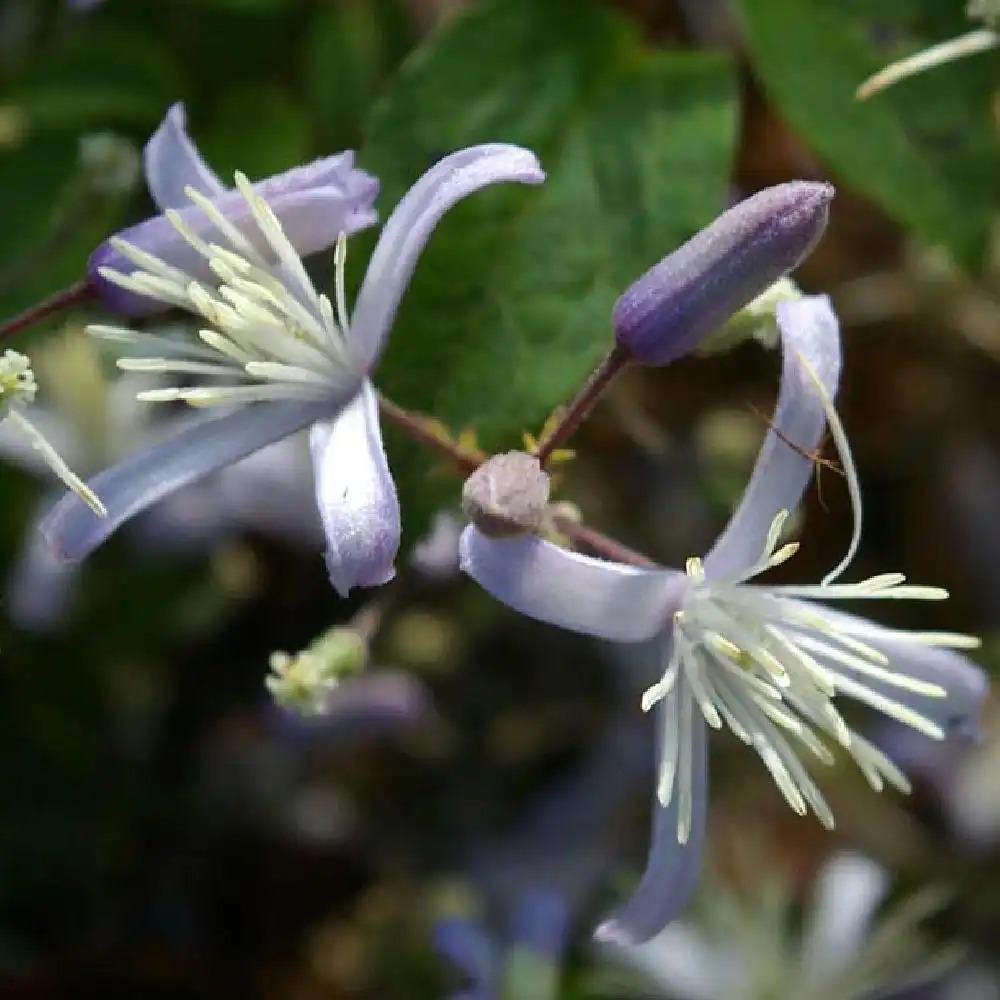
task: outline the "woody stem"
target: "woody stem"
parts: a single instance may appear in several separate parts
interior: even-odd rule
[[[616,344],[592,373],[575,397],[563,410],[554,426],[542,437],[535,454],[543,468],[554,451],[568,441],[590,413],[610,384],[630,363],[631,355],[623,348]]]
[[[463,447],[448,437],[436,421],[402,407],[380,393],[378,397],[381,416],[411,439],[448,459],[460,475],[467,476],[487,460],[488,455],[480,450]],[[575,545],[607,560],[642,567],[651,567],[655,565],[650,559],[596,530],[566,517],[556,516],[554,520],[557,529],[572,540]]]
[[[83,280],[67,287],[0,324],[0,340],[19,332],[50,316],[92,299],[95,295],[94,289],[87,281]]]

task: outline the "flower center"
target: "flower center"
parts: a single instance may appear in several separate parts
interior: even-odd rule
[[[289,399],[321,401],[340,395],[363,377],[350,353],[346,337],[348,326],[344,277],[346,238],[342,234],[335,255],[336,314],[328,296],[317,293],[298,255],[269,205],[239,172],[235,183],[247,204],[256,231],[253,240],[220,212],[210,199],[189,187],[185,193],[210,221],[225,245],[199,237],[180,213],[170,209],[164,214],[179,234],[206,264],[213,282],[203,281],[118,238],[111,244],[139,268],[127,275],[106,267],[99,269],[102,277],[129,291],[183,308],[208,321],[211,328],[198,330],[198,345],[112,326],[92,326],[87,329],[94,336],[151,349],[163,356],[122,357],[117,364],[122,370],[220,379],[219,384],[162,388],[138,394],[145,401],[183,400],[197,406]]]
[[[939,600],[948,596],[941,588],[906,585],[902,574],[885,574],[852,584],[823,583],[800,587],[759,587],[745,581],[789,559],[798,549],[797,543],[777,545],[789,512],[781,510],[772,523],[762,557],[735,581],[707,582],[701,559],[691,558],[686,567],[691,590],[673,621],[670,656],[661,679],[646,691],[641,702],[644,710],[667,698],[658,795],[664,806],[671,801],[681,754],[677,734],[690,730],[691,720],[683,716],[698,711],[712,729],[728,728],[736,737],[756,750],[790,806],[802,816],[811,809],[825,826],[833,828],[833,814],[799,758],[796,744],[827,765],[834,759],[821,734],[846,749],[873,788],[879,792],[887,782],[905,792],[910,788],[906,778],[886,756],[846,724],[834,701],[842,693],[937,740],[946,735],[939,724],[907,703],[909,695],[938,700],[948,693],[941,687],[891,669],[889,658],[877,647],[877,637],[900,637],[925,645],[971,648],[979,643],[974,637],[940,632],[897,632],[812,605],[811,600],[884,599]],[[685,841],[691,817],[682,810],[678,822],[678,838]],[[682,787],[682,804],[691,797]]]

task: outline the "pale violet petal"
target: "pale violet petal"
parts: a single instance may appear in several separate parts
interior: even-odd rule
[[[268,202],[275,211],[289,240],[300,257],[308,257],[335,245],[341,233],[350,236],[375,224],[378,217],[370,198],[350,198],[339,188],[322,187],[268,197]],[[260,191],[267,197],[266,191]]]
[[[170,208],[179,208],[189,203],[184,189],[189,186],[211,198],[224,192],[224,186],[203,159],[186,131],[186,116],[183,104],[178,102],[169,108],[163,120],[146,144],[143,155],[145,177],[151,196],[161,211]]]
[[[501,958],[497,942],[479,922],[463,917],[447,917],[437,921],[433,928],[433,947],[438,955],[452,965],[467,981],[461,990],[450,994],[450,1000],[491,1000]]]
[[[285,229],[290,241],[301,257],[324,249],[336,242],[340,232],[351,234],[375,222],[376,217],[369,200],[348,198],[340,188],[294,186],[269,197],[268,202]],[[168,218],[158,215],[118,232],[118,237],[202,282],[215,286],[217,280],[206,260],[183,238]],[[106,280],[100,273],[102,266],[129,275],[136,266],[109,242],[105,241],[92,253],[87,265],[88,279],[108,308],[122,315],[143,317],[166,308],[162,302],[129,292]],[[265,238],[256,224],[242,194],[237,191],[228,191],[213,199],[215,207],[266,257],[272,256]],[[188,202],[177,212],[188,229],[207,241],[220,241],[220,236],[212,223],[199,207]],[[256,186],[267,191],[268,181]],[[277,184],[281,177],[269,179]]]
[[[861,675],[839,662],[831,662],[820,653],[811,652],[820,661],[935,722],[951,737],[977,739],[980,731],[980,712],[988,690],[987,676],[980,667],[956,651],[926,645],[907,638],[906,632],[881,627],[866,619],[825,606],[820,607],[803,601],[803,610],[819,613],[836,628],[843,630],[885,654],[889,660],[888,670],[911,678],[940,686],[947,692],[947,698],[933,697],[907,691],[895,686]]]
[[[554,890],[540,886],[535,886],[523,891],[515,904],[509,922],[508,940],[511,945],[524,948],[538,956],[557,961],[567,947],[570,928],[571,914],[565,898]]]
[[[99,517],[74,493],[65,494],[42,520],[41,529],[52,548],[62,559],[80,561],[100,545],[124,522],[171,493],[239,460],[249,454],[330,414],[331,404],[297,402],[254,403],[220,417],[214,414],[183,422],[182,428],[152,447],[135,453],[119,464],[95,476],[88,482],[107,507],[107,517]]]
[[[532,618],[567,629],[611,640],[631,642],[650,638],[668,625],[672,612],[678,608],[686,585],[686,575],[670,570],[650,570],[613,563],[575,553],[531,535],[499,539],[489,538],[470,525],[463,531],[460,543],[460,568],[499,601]]]
[[[357,298],[350,331],[350,345],[356,359],[366,370],[370,369],[380,354],[400,301],[416,266],[417,261],[433,230],[444,214],[459,201],[486,186],[501,182],[541,184],[545,176],[536,156],[528,150],[508,144],[485,144],[464,149],[446,156],[422,175],[399,202],[383,229],[370,261]]]
[[[401,519],[395,488],[385,455],[379,425],[377,396],[367,380],[353,401],[333,419],[319,422],[310,429],[310,440],[317,501],[326,536],[326,562],[333,587],[344,597],[355,586],[374,587],[388,582],[395,575],[394,562],[401,536]]]
[[[334,245],[342,232],[349,236],[372,224],[378,219],[373,207],[379,183],[368,174],[353,167],[353,154],[344,153],[282,172],[254,184],[255,190],[262,195],[275,213],[297,253],[304,258]],[[161,214],[136,224],[116,234],[119,238],[182,270],[195,279],[213,285],[218,281],[203,257],[180,235],[170,220]],[[119,314],[133,316],[149,315],[165,308],[161,302],[128,292],[99,274],[103,266],[129,275],[136,266],[107,240],[96,248],[87,263],[88,279],[108,307]],[[240,191],[221,189],[211,197],[215,208],[239,230],[259,252],[269,259],[273,255]],[[216,228],[204,212],[185,197],[176,208],[186,227],[207,242],[221,241]]]
[[[819,873],[814,892],[814,901],[803,934],[802,967],[810,970],[814,982],[830,981],[837,973],[844,972],[869,939],[872,921],[879,906],[889,892],[891,881],[886,870],[867,856],[850,850],[836,853],[825,863]]]
[[[747,972],[740,962],[740,954],[735,947],[727,948],[706,937],[696,923],[680,920],[672,923],[648,942],[632,946],[621,946],[607,942],[601,949],[614,961],[621,962],[651,980],[673,1000],[716,1000],[720,997],[738,995],[739,983],[746,980]]]
[[[640,883],[622,910],[599,926],[595,934],[596,939],[623,945],[635,945],[649,940],[662,931],[690,901],[699,880],[704,848],[708,792],[708,741],[707,726],[700,712],[694,711],[691,728],[692,793],[691,828],[686,844],[679,844],[677,833],[679,797],[676,788],[669,805],[665,808],[655,801],[651,849],[646,868]],[[668,710],[670,699],[680,697],[676,688],[661,704],[660,715]]]
[[[780,390],[772,428],[767,433],[748,485],[728,525],[704,560],[707,578],[723,579],[739,573],[760,558],[768,531],[778,511],[795,509],[813,471],[813,460],[795,449],[810,453],[820,445],[826,425],[825,411],[812,377],[802,363],[803,358],[833,399],[836,392],[841,366],[840,325],[827,296],[811,296],[778,304],[777,318],[781,334],[783,360]]]
[[[7,577],[6,588],[5,613],[14,624],[23,629],[34,632],[48,632],[58,628],[65,621],[71,606],[78,577],[76,568],[57,558],[37,530],[36,522],[32,521],[20,553]]]

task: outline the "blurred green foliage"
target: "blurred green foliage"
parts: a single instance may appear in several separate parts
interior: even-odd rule
[[[974,58],[917,76],[861,104],[854,95],[863,80],[891,60],[969,30],[960,4],[933,0],[848,0],[839,4],[821,0],[739,0],[754,67],[787,122],[840,177],[926,241],[945,246],[962,266],[975,273],[984,270],[993,218],[1000,203],[1000,150],[993,127],[996,62],[990,56]]]

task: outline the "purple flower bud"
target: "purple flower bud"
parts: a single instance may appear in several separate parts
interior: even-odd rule
[[[689,352],[735,313],[799,264],[816,245],[826,226],[834,188],[826,183],[797,181],[770,187],[737,204],[640,277],[621,295],[612,312],[616,341],[642,363],[654,365],[666,364]]]

